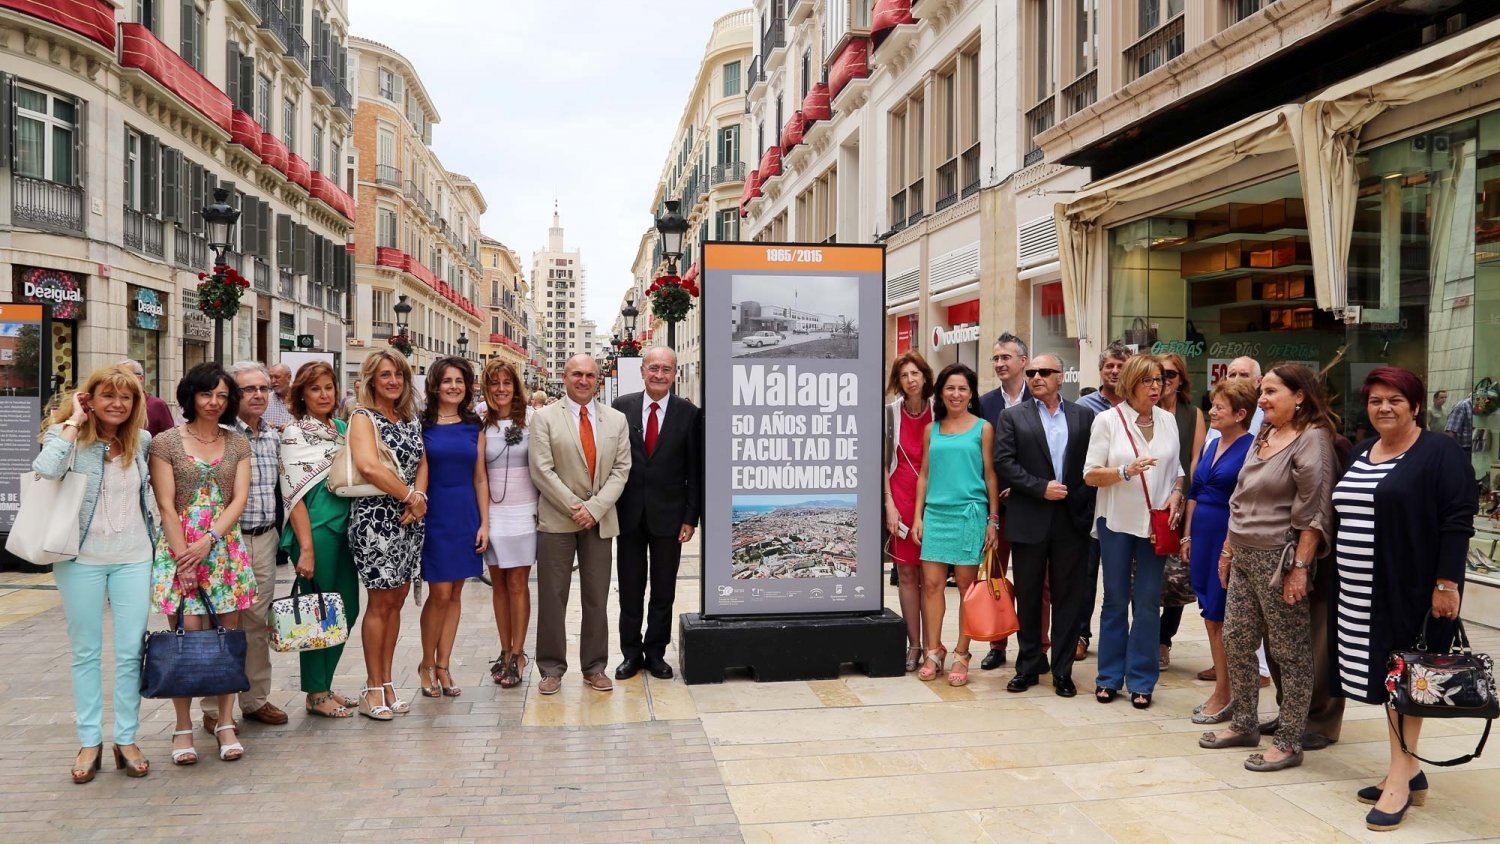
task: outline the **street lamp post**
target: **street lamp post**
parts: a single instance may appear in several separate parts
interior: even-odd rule
[[[209,245],[214,251],[214,274],[221,277],[226,273],[225,253],[230,247],[230,232],[240,216],[240,211],[228,204],[228,191],[218,187],[214,192],[214,201],[202,209],[200,213],[205,223]],[[215,360],[223,366],[225,357],[223,316],[215,316]]]
[[[411,348],[410,339],[407,334],[409,315],[413,308],[405,294],[399,294],[397,303],[393,307],[396,320],[396,334],[405,341],[405,348],[398,347],[398,351],[402,351],[403,355],[409,357]]]
[[[621,311],[626,331],[626,340],[634,340],[636,320],[639,315],[639,311],[635,308],[633,304],[627,304]]]
[[[668,200],[664,203],[665,213],[655,219],[655,227],[660,235],[663,257],[667,262],[667,276],[674,276],[678,275],[678,262],[683,253],[683,240],[689,226],[687,219],[679,212],[680,203],[676,200]],[[667,345],[675,350],[675,321],[667,320],[668,334]]]
[[[460,357],[467,359],[467,350],[469,342],[469,339],[465,330],[461,330],[461,335],[456,339],[460,350]]]

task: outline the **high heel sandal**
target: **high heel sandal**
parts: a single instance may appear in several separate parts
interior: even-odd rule
[[[96,750],[92,763],[81,767],[77,764],[77,757],[75,757],[75,765],[71,771],[72,781],[76,784],[85,784],[92,781],[101,767],[102,755],[102,744],[89,748],[80,748],[79,757],[87,750]]]
[[[419,685],[421,696],[429,698],[437,698],[441,696],[441,690],[435,678],[435,667],[423,668],[420,664],[417,670],[419,678]]]
[[[947,654],[947,649],[941,646],[935,650],[926,652],[924,657],[925,661],[922,667],[918,672],[918,678],[924,682],[934,680],[943,670]]]
[[[134,778],[145,777],[149,772],[149,761],[142,755],[134,759],[128,759],[123,752],[121,745],[116,744],[112,749],[117,770],[124,769],[127,776]],[[135,744],[125,746],[134,748]],[[140,748],[135,748],[139,752]]]
[[[225,723],[217,726],[214,731],[216,741],[219,745],[219,758],[223,761],[235,761],[243,757],[244,748],[238,739],[237,725],[233,723]],[[218,734],[227,730],[235,731],[235,740],[229,744],[224,744]]]
[[[442,695],[446,697],[459,697],[462,693],[462,688],[455,686],[447,686],[438,680],[438,687]],[[452,676],[448,666],[438,666],[434,665],[434,678],[436,678],[436,672],[440,671],[447,676],[450,683],[452,682]]]
[[[524,654],[510,655],[499,682],[502,688],[513,688],[521,684],[520,670],[518,666],[519,658]]]
[[[971,653],[954,651],[955,658],[953,667],[948,676],[949,685],[955,687],[961,687],[967,684],[969,676],[969,664],[972,657]]]
[[[906,673],[911,673],[917,670],[921,666],[924,661],[924,649],[918,646],[913,646],[908,649],[908,653],[904,668]]]
[[[505,687],[505,678],[508,671],[511,659],[508,652],[503,652],[492,664],[489,670],[494,684]]]
[[[394,712],[389,706],[385,705],[383,687],[366,687],[361,690],[361,698],[357,708],[361,715],[379,721],[391,721],[394,717]],[[381,704],[371,705],[368,699],[368,694],[373,691],[381,694]]]
[[[182,766],[193,765],[198,761],[195,747],[191,744],[186,748],[172,747],[171,759],[174,765]],[[192,736],[194,732],[192,728],[185,730],[178,730],[173,732],[173,742],[177,736],[185,735]]]
[[[390,696],[393,700],[388,706],[391,712],[397,715],[404,715],[410,713],[410,704],[397,696],[393,683],[388,682],[381,685],[382,687],[390,689]]]

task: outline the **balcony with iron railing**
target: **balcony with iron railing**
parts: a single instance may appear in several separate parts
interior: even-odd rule
[[[907,202],[909,214],[907,221],[907,225],[913,225],[925,216],[924,207],[924,179],[918,179],[907,189]]]
[[[1061,99],[1065,118],[1081,111],[1097,101],[1097,69],[1091,69],[1063,88],[1061,92]]]
[[[278,276],[277,294],[282,298],[288,300],[294,300],[296,297],[296,287],[295,278],[290,269],[286,268],[280,268]]]
[[[727,163],[715,165],[712,169],[710,179],[712,186],[716,187],[725,183],[741,183],[745,180],[746,172],[746,165],[742,162]]]
[[[298,27],[288,27],[287,56],[294,61],[295,66],[299,66],[305,74],[309,68],[309,45]]]
[[[747,95],[753,95],[757,86],[766,82],[766,70],[761,56],[756,56],[751,58],[747,68],[747,75],[745,87]],[[749,109],[747,96],[747,113]]]
[[[266,31],[275,37],[283,47],[287,47],[289,43],[290,24],[281,7],[280,0],[255,0],[255,7],[260,19],[259,29]]]
[[[395,327],[394,323],[387,321],[372,321],[372,337],[376,339],[386,339],[394,335]]]
[[[124,211],[124,246],[160,258],[165,258],[164,241],[164,225],[161,220],[137,210],[126,207]]]
[[[174,235],[173,262],[178,267],[186,268],[190,266],[191,255],[188,234],[180,228],[174,226],[173,231]]]
[[[1056,124],[1055,97],[1049,96],[1041,102],[1035,105],[1025,113],[1025,120],[1028,151],[1023,159],[1023,165],[1028,165],[1041,160],[1042,151],[1036,141],[1036,137]]]
[[[766,26],[761,34],[760,55],[763,59],[765,67],[768,72],[774,70],[785,56],[786,52],[786,20],[783,14],[778,12],[767,19]]]
[[[393,165],[383,164],[377,164],[375,168],[375,179],[376,183],[396,188],[402,185],[402,174],[401,170]]]
[[[941,211],[956,203],[959,197],[958,170],[960,165],[956,156],[938,167],[936,173],[938,195],[934,207],[936,211]]]
[[[82,187],[61,184],[42,179],[33,178],[17,174],[12,177],[13,220],[18,223],[44,229],[82,234],[84,230],[84,192]]]
[[[270,277],[270,267],[267,262],[258,257],[253,260],[252,284],[254,289],[259,292],[268,294],[272,293]]]
[[[322,90],[334,106],[348,113],[352,112],[352,97],[348,89],[340,79],[336,71],[325,57],[313,58],[311,70],[311,81],[315,89]]]
[[[1164,24],[1152,30],[1124,50],[1124,66],[1132,81],[1148,74],[1184,52],[1185,44],[1185,15],[1179,14]]]

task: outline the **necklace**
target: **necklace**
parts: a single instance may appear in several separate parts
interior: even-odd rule
[[[440,421],[445,420],[455,420],[461,418],[461,415],[456,413],[452,414],[447,414],[439,413],[438,418]]]
[[[114,462],[107,459],[101,482],[99,507],[104,511],[105,522],[110,531],[117,534],[123,533],[127,525],[127,511],[129,504],[127,471],[122,467],[117,473],[110,470]],[[118,483],[113,480],[117,474],[120,479]]]
[[[916,419],[921,417],[925,414],[926,410],[925,406],[917,412],[913,413],[907,409],[907,402],[903,401],[901,405],[903,411],[908,418]]]
[[[188,435],[201,444],[207,445],[216,442],[222,438],[224,431],[222,427],[215,426],[215,435],[206,439],[199,436],[193,430],[192,425],[184,425],[183,429]]]

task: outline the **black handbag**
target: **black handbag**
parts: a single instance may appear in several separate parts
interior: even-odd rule
[[[1493,673],[1493,661],[1489,655],[1472,653],[1461,619],[1457,623],[1453,643],[1445,654],[1427,651],[1427,624],[1431,616],[1429,612],[1425,617],[1413,651],[1394,651],[1389,655],[1386,683],[1391,708],[1396,714],[1394,725],[1403,751],[1426,763],[1444,767],[1459,765],[1480,757],[1495,718],[1500,717],[1500,704]],[[1484,731],[1473,753],[1446,761],[1429,760],[1408,751],[1404,736],[1404,716],[1428,718],[1482,718],[1486,720]]]
[[[245,669],[247,641],[244,631],[223,628],[204,590],[199,586],[198,597],[208,611],[211,629],[188,631],[183,626],[184,601],[180,602],[174,618],[174,629],[146,634],[141,667],[141,697],[156,699],[194,697],[210,697],[247,691],[250,685]]]

